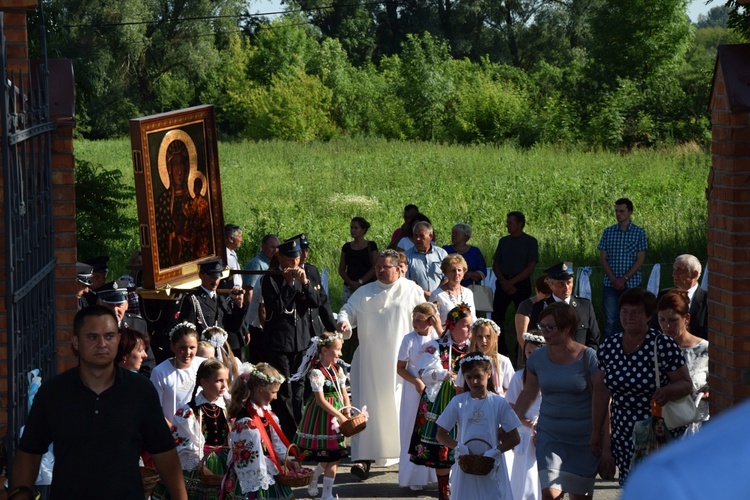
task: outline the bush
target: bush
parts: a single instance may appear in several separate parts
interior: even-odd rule
[[[80,261],[102,254],[112,255],[119,253],[122,257],[128,254],[128,246],[134,246],[137,220],[126,215],[126,209],[132,204],[135,197],[135,190],[123,182],[121,170],[105,170],[102,166],[83,160],[76,160],[76,203],[77,249]]]

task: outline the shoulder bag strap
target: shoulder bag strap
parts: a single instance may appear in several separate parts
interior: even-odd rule
[[[654,347],[653,356],[655,367],[656,384],[657,390],[660,386],[660,373],[657,352],[658,344],[658,340],[659,336],[657,334],[654,341]]]

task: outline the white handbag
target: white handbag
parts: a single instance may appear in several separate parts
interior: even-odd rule
[[[700,421],[700,416],[694,400],[688,395],[675,401],[670,401],[662,407],[662,416],[668,429],[672,430],[695,422]],[[657,390],[660,386],[660,375],[657,355],[658,335],[654,344],[654,352],[653,356],[656,370],[656,384]]]

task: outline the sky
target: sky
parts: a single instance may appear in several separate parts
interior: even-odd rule
[[[723,5],[724,0],[713,0],[707,5],[705,4],[706,0],[690,0],[688,11],[688,15],[693,22],[696,22],[700,14],[705,14],[713,7]],[[250,3],[251,7],[250,9],[251,13],[259,13],[276,12],[284,10],[279,0],[252,0]]]

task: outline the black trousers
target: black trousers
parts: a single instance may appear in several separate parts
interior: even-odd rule
[[[277,399],[272,402],[272,409],[279,419],[280,426],[287,438],[291,441],[296,433],[298,424],[301,420],[304,402],[304,386],[306,378],[296,382],[286,382],[280,386]],[[289,352],[267,351],[265,356],[268,363],[279,371],[287,381],[297,370],[306,351]]]
[[[516,290],[515,294],[509,295],[503,290],[499,280],[496,283],[496,288],[494,293],[492,318],[501,328],[501,334],[498,341],[498,351],[502,354],[507,356],[509,351],[507,341],[507,337],[510,331],[514,331],[516,328],[509,328],[505,321],[506,314],[510,304],[513,303],[516,311],[521,302],[529,298],[531,294],[531,282],[529,277],[515,284]]]

